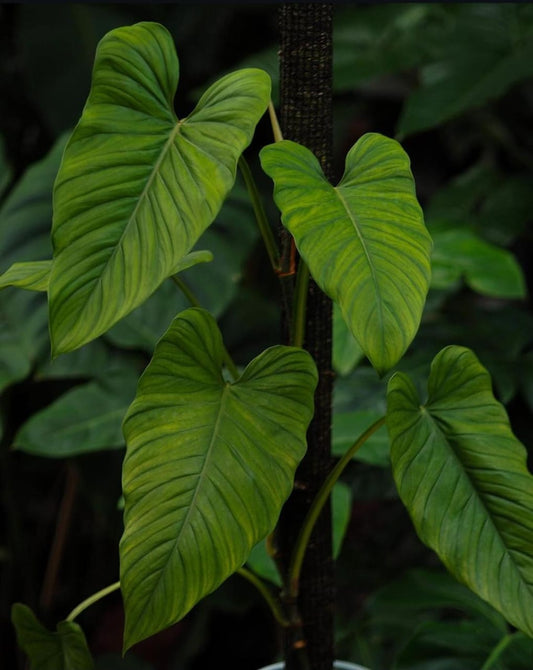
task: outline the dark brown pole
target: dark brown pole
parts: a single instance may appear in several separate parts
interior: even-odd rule
[[[332,157],[332,4],[304,3],[287,3],[279,9],[280,47],[280,123],[284,138],[299,142],[315,153],[326,176],[331,179]],[[308,451],[296,475],[295,489],[282,514],[278,541],[281,556],[287,558],[290,554],[294,540],[310,505],[331,467],[330,444],[332,379],[331,364],[331,302],[311,280],[308,293],[305,347],[312,355],[319,371],[319,383],[315,397],[315,415],[308,433]],[[285,637],[286,670],[303,670],[299,648],[305,643],[310,670],[331,670],[333,659],[333,618],[334,586],[330,510],[328,505],[319,520],[311,539],[302,570],[297,606],[303,626],[302,630],[290,630]]]

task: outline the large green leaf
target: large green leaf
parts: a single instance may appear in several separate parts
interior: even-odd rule
[[[428,386],[428,401],[422,405],[414,385],[404,373],[396,373],[389,382],[387,423],[391,439],[391,457],[393,472],[400,496],[411,516],[420,538],[435,551],[454,576],[501,612],[517,628],[533,636],[533,477],[527,470],[525,449],[512,433],[505,410],[493,397],[490,376],[469,349],[452,346],[444,349],[433,361]]]
[[[143,23],[111,31],[98,43],[91,90],[82,116],[67,145],[55,185],[53,233],[54,261],[49,290],[51,338],[53,354],[74,349],[97,337],[149,297],[189,251],[216,216],[235,179],[237,159],[251,141],[255,126],[269,102],[270,78],[262,70],[246,69],[225,76],[209,88],[190,115],[178,121],[172,106],[178,79],[178,63],[171,34],[158,23]]]
[[[273,529],[282,505],[292,489],[294,472],[306,449],[306,431],[313,412],[313,394],[317,380],[315,364],[305,350],[276,345],[255,358],[235,383],[225,382],[222,373],[224,351],[221,336],[213,318],[205,310],[191,308],[178,315],[158,344],[152,360],[140,380],[137,395],[123,423],[127,446],[123,475],[125,503],[125,531],[120,545],[122,589],[126,608],[125,648],[178,620],[245,562],[253,546]]]
[[[57,632],[48,631],[37,619],[30,608],[20,603],[15,603],[12,608],[12,621],[16,630],[18,644],[29,657],[31,670],[91,670],[95,667],[82,630],[77,623],[69,621],[63,621],[57,624]]]
[[[107,371],[106,378],[76,387],[68,391],[47,407],[31,416],[22,426],[13,439],[13,447],[27,453],[46,457],[59,458],[105,449],[123,447],[124,443],[121,427],[124,416],[135,394],[137,376],[134,369],[128,370],[116,371],[112,369]]]
[[[287,140],[265,147],[261,152],[262,167],[275,183],[274,198],[282,213],[283,223],[293,235],[300,253],[317,283],[340,307],[345,321],[373,366],[382,373],[394,366],[408,347],[418,328],[429,284],[431,240],[424,226],[422,211],[417,201],[408,156],[397,142],[374,132],[363,136],[348,153],[345,172],[337,187],[333,187],[326,179],[315,156],[304,147]]]

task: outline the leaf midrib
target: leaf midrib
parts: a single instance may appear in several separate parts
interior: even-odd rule
[[[420,417],[424,416],[430,422],[436,433],[440,435],[444,440],[446,445],[456,461],[460,466],[461,472],[468,478],[471,488],[474,492],[477,499],[481,504],[492,527],[500,542],[500,546],[503,547],[504,551],[509,557],[515,571],[519,576],[520,582],[524,584],[533,597],[533,589],[529,583],[524,577],[521,569],[514,558],[514,550],[507,545],[499,529],[494,520],[493,515],[486,505],[485,500],[478,487],[474,485],[472,477],[468,468],[464,465],[459,452],[454,447],[452,442],[448,437],[446,432],[439,424],[438,418],[433,415],[428,405],[425,405],[420,408],[425,411],[420,412]]]
[[[370,253],[356,217],[351,211],[341,191],[341,186],[333,187],[356,233],[366,258],[368,266],[370,270],[372,281],[374,287],[379,316],[379,321],[382,326],[384,322],[383,307],[376,270],[372,261]],[[382,345],[384,345],[383,338],[383,328],[381,329],[382,339]]]
[[[218,428],[222,420],[226,403],[230,394],[230,384],[226,383],[222,388],[219,406],[210,441],[205,453],[204,462],[200,471],[197,476],[198,481],[191,501],[176,538],[170,550],[168,551],[167,558],[151,591],[150,597],[148,598],[136,619],[135,625],[130,628],[132,631],[136,629],[141,618],[144,610],[152,600],[161,583],[168,568],[171,563],[171,558],[177,548],[183,533],[189,524],[189,520],[195,510],[195,503],[199,493],[216,441],[218,433]]]
[[[159,171],[159,170],[171,147],[172,147],[183,122],[178,119],[162,149],[141,193],[138,198],[135,206],[126,223],[118,241],[115,245],[96,281],[89,293],[86,305],[89,303],[97,288],[102,282],[118,251],[121,247],[124,239],[135,220],[140,207],[146,198],[152,184]],[[84,316],[81,311],[78,321]]]

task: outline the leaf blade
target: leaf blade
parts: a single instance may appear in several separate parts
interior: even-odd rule
[[[50,321],[54,355],[77,348],[105,331],[149,297],[189,251],[215,217],[234,181],[238,156],[250,142],[257,122],[267,107],[270,85],[267,74],[259,70],[249,69],[227,75],[208,89],[190,116],[178,121],[172,106],[178,80],[179,66],[171,36],[161,25],[147,22],[111,31],[101,41],[97,49],[91,91],[82,116],[67,145],[54,190],[54,216],[53,229],[54,263],[50,283]]]
[[[417,201],[407,155],[396,141],[370,132],[361,138],[348,153],[345,173],[337,187],[331,186],[325,178],[317,160],[308,149],[287,140],[265,147],[260,154],[263,169],[274,181],[274,198],[282,213],[282,221],[294,237],[299,251],[316,282],[339,306],[347,325],[376,370],[381,374],[393,367],[406,350],[417,330],[429,285],[431,240],[423,224],[423,215]]]
[[[428,384],[429,398],[425,406],[421,405],[414,386],[407,376],[398,373],[389,381],[388,400],[388,426],[391,439],[391,458],[394,475],[400,495],[412,518],[420,538],[435,551],[454,576],[503,614],[513,625],[531,635],[533,628],[532,606],[533,602],[533,514],[533,478],[527,469],[525,449],[512,433],[504,407],[493,398],[489,375],[471,351],[465,348],[452,346],[444,349],[434,360]]]
[[[30,608],[20,603],[15,603],[12,607],[11,619],[16,630],[18,644],[23,649],[30,659],[32,670],[93,670],[94,664],[87,645],[83,631],[77,623],[69,621],[63,621],[57,624],[57,632],[49,631],[39,622]]]
[[[274,346],[253,360],[236,383],[226,384],[221,375],[223,356],[221,336],[212,317],[203,310],[192,308],[180,314],[158,344],[154,357],[141,379],[137,396],[124,421],[127,449],[123,477],[125,504],[125,531],[120,545],[122,586],[126,608],[125,648],[180,619],[198,600],[211,591],[245,562],[252,547],[272,530],[281,507],[291,489],[295,469],[305,450],[306,427],[311,419],[316,373],[312,360],[304,350]]]

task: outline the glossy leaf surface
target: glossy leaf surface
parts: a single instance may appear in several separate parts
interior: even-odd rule
[[[142,23],[111,31],[100,41],[95,60],[91,91],[82,116],[67,145],[54,190],[54,215],[53,230],[54,264],[50,282],[50,318],[53,353],[70,351],[97,337],[150,296],[166,277],[170,276],[215,217],[234,182],[238,157],[251,140],[256,125],[269,101],[270,80],[262,70],[245,69],[226,76],[211,86],[190,115],[178,121],[172,106],[178,80],[178,63],[171,34],[158,23]]]
[[[153,358],[139,382],[137,395],[123,423],[127,447],[123,473],[123,490],[125,498],[125,529],[121,544],[121,586],[125,600],[126,613],[125,648],[181,619],[201,598],[212,591],[245,562],[253,546],[273,529],[282,505],[291,490],[295,470],[305,451],[307,426],[312,416],[316,369],[310,356],[301,349],[277,346],[264,351],[250,363],[237,381],[228,384],[222,376],[224,351],[221,336],[213,318],[204,310],[193,308],[179,314],[157,345]]]
[[[31,670],[93,670],[94,666],[83,631],[77,623],[66,621],[58,623],[56,632],[50,631],[39,622],[29,607],[20,603],[15,603],[12,608],[12,621],[16,630],[18,644],[30,658]]]
[[[316,282],[340,307],[345,321],[367,357],[379,373],[383,373],[395,365],[410,344],[418,328],[429,284],[431,240],[423,222],[422,211],[417,201],[408,156],[397,142],[378,134],[371,133],[363,136],[347,154],[345,173],[337,187],[333,187],[326,179],[317,160],[309,150],[293,142],[283,141],[266,147],[260,152],[263,169],[275,181],[274,198],[282,214],[283,224],[294,236],[298,249]]]
[[[527,470],[525,449],[512,433],[505,410],[493,397],[490,376],[469,349],[453,346],[445,348],[433,361],[428,386],[428,401],[423,405],[413,384],[404,373],[396,373],[389,382],[387,423],[391,441],[391,457],[393,472],[400,496],[411,516],[420,538],[436,552],[453,575],[503,614],[510,623],[532,636],[533,631],[533,477]]]

